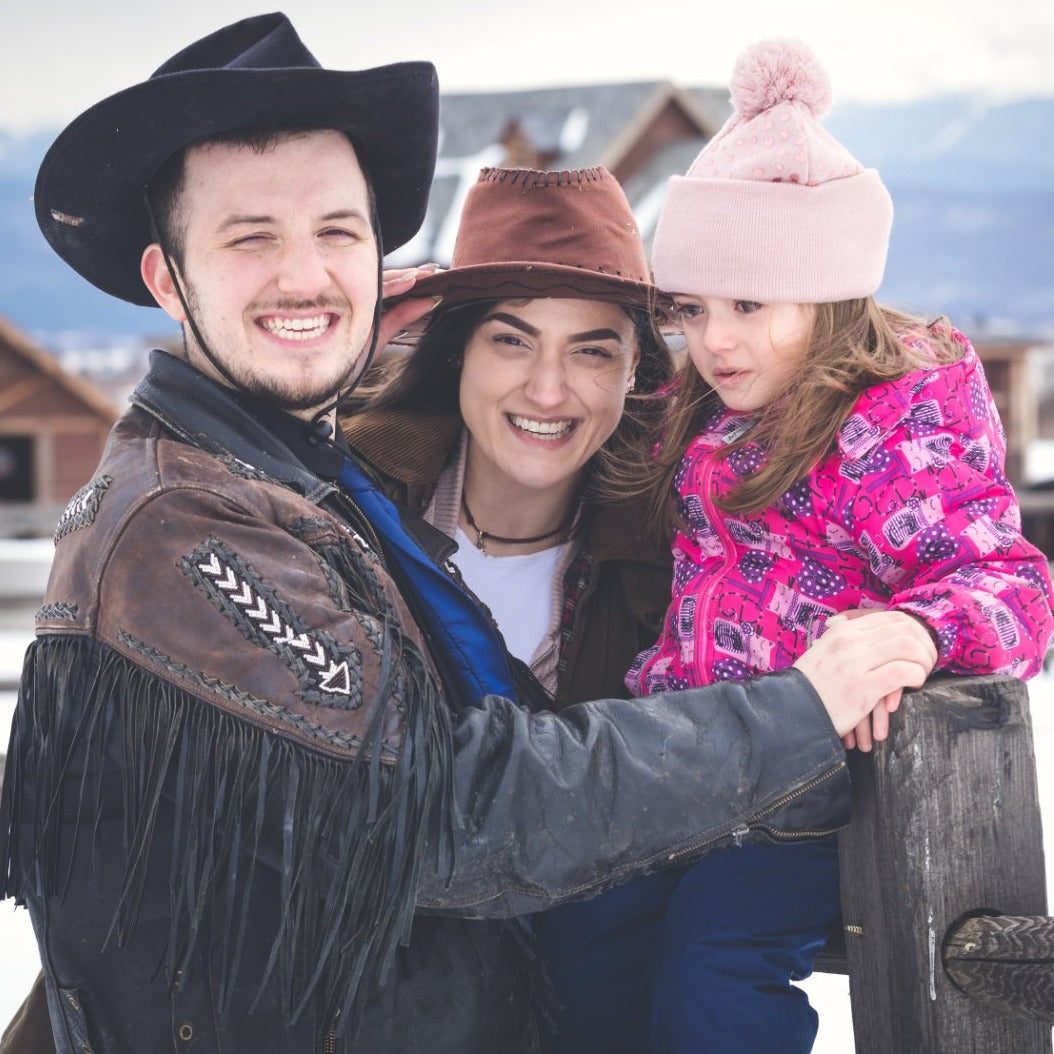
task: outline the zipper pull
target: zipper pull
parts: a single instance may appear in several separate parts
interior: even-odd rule
[[[733,842],[737,848],[741,848],[750,830],[749,825],[742,824],[733,829],[732,834]]]

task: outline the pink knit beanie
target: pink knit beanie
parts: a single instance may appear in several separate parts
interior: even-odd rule
[[[697,157],[685,176],[671,177],[653,241],[653,270],[656,283],[663,291],[721,298],[748,298],[766,302],[815,303],[852,299],[873,294],[882,282],[893,212],[892,201],[876,170],[863,168],[817,121],[830,105],[829,79],[810,50],[796,41],[774,40],[753,45],[737,60],[730,88],[735,112]]]

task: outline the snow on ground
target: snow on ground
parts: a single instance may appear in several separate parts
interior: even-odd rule
[[[37,951],[27,913],[7,901],[0,904],[0,1032],[22,1001],[39,969]],[[847,977],[819,973],[803,984],[820,1016],[820,1028],[813,1054],[843,1054],[854,1049]],[[1029,684],[1041,807],[1045,818],[1054,817],[1054,673],[1043,673]],[[31,618],[22,626],[12,625],[9,617],[4,625],[0,622],[0,684],[12,682],[21,666],[22,655],[31,635]],[[0,691],[0,741],[6,745],[15,699],[13,691]],[[1046,825],[1045,847],[1048,864],[1048,901],[1054,905],[1054,885],[1051,881],[1054,863],[1054,821]]]

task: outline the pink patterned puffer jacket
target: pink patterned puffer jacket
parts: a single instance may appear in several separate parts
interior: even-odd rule
[[[738,477],[755,471],[763,458],[759,447],[748,445],[722,460],[715,453],[751,425],[754,419],[721,409],[687,448],[676,483],[688,531],[675,534],[672,599],[658,643],[637,657],[625,681],[636,695],[750,676],[790,666],[823,630],[829,615],[855,607],[895,608],[917,615],[932,629],[939,643],[938,669],[964,674],[1002,673],[1025,679],[1038,672],[1052,633],[1051,582],[1046,557],[1020,535],[1020,508],[1004,473],[1005,437],[979,358],[965,337],[955,332],[964,354],[956,363],[921,369],[863,392],[838,435],[837,449],[768,510],[741,519],[720,511],[713,496],[728,494]]]

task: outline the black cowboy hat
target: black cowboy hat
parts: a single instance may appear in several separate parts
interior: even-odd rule
[[[153,238],[143,190],[166,159],[185,147],[206,138],[256,127],[337,129],[349,133],[375,193],[384,253],[392,251],[415,235],[424,218],[436,159],[438,126],[438,86],[435,68],[428,62],[409,62],[350,72],[323,69],[301,41],[285,14],[275,13],[242,19],[181,50],[146,81],[101,101],[80,115],[61,133],[44,158],[35,185],[35,209],[39,225],[54,250],[80,274],[105,292],[136,304],[157,306],[140,277],[140,255]]]

